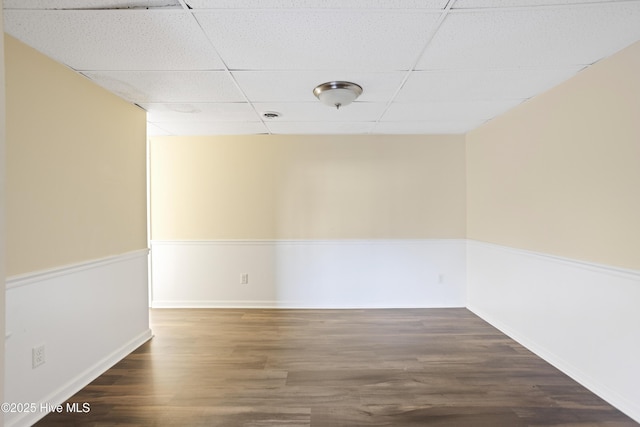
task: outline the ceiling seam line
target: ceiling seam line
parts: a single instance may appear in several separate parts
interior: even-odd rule
[[[587,2],[569,3],[547,4],[512,6],[501,6],[493,7],[489,6],[481,7],[473,7],[452,9],[451,13],[457,14],[462,13],[475,13],[491,11],[492,12],[496,11],[500,12],[509,11],[534,10],[557,9],[569,9],[577,7],[596,7],[606,5],[612,5],[638,2],[638,0],[603,0],[601,1]]]
[[[434,28],[427,38],[423,47],[417,56],[415,61],[405,74],[405,75],[399,86],[388,102],[381,114],[375,122],[374,127],[378,125],[406,83],[412,72],[414,72],[423,55],[439,30],[452,8],[456,0],[449,0],[449,1],[442,11]]]
[[[255,107],[236,80],[222,56],[194,14],[192,9],[186,4],[185,0],[178,0],[184,9],[196,24],[222,63],[224,70],[223,70],[231,80],[236,88],[241,94],[244,99],[251,107],[270,136],[272,134],[271,130]]]

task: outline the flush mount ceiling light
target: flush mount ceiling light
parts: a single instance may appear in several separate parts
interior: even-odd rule
[[[354,101],[357,97],[361,95],[363,91],[362,87],[354,83],[343,81],[330,81],[317,86],[313,91],[314,95],[322,102],[327,105],[334,107],[334,106],[338,109],[349,104]]]

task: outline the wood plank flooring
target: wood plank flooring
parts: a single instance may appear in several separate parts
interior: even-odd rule
[[[156,336],[71,398],[69,402],[90,403],[90,413],[51,413],[40,421],[37,426],[307,426],[455,426],[459,427],[578,426],[638,426],[635,422],[465,309],[334,310],[153,309],[150,322]]]

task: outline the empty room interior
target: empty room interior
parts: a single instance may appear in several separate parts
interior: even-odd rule
[[[0,57],[1,271],[5,279],[1,321],[6,334],[1,354],[4,425],[313,426],[484,426],[575,425],[632,426],[640,422],[640,0],[631,0],[51,0],[0,0]]]

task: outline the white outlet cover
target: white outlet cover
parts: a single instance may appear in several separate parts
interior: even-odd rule
[[[32,368],[34,369],[40,366],[45,363],[45,347],[46,346],[42,345],[37,347],[32,348]]]

